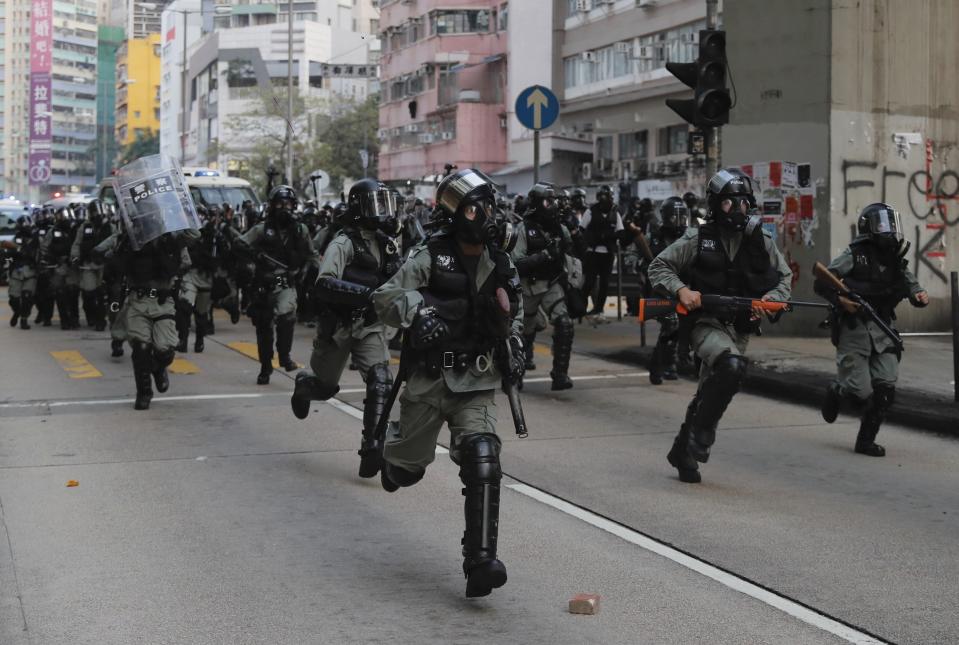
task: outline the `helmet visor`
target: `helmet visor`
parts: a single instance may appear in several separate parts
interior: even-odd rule
[[[689,226],[689,211],[685,205],[675,205],[669,210],[664,213],[663,224],[664,226],[677,228]]]
[[[874,216],[868,219],[870,233],[877,235],[887,235],[902,239],[902,227],[899,213],[893,209],[881,208],[876,211]]]
[[[380,221],[384,221],[397,216],[398,212],[396,194],[387,189],[378,189],[378,190],[361,193],[357,198],[355,202],[359,210],[360,217],[366,219],[374,219]]]

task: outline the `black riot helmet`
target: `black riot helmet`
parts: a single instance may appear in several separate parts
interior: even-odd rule
[[[99,199],[92,199],[86,206],[86,214],[88,219],[93,223],[98,225],[104,221],[106,214],[102,204]]]
[[[576,210],[581,211],[585,211],[587,207],[587,192],[582,188],[577,187],[572,190],[570,200],[572,207]]]
[[[612,206],[614,199],[612,188],[608,185],[602,185],[597,192],[597,202],[602,205],[607,205]]]
[[[494,222],[496,192],[495,183],[484,173],[476,169],[467,168],[445,176],[437,187],[435,198],[437,208],[452,220],[454,234],[460,241],[471,244],[478,244],[488,241],[491,233],[490,229]]]
[[[699,202],[699,198],[693,193],[689,191],[683,194],[682,199],[687,208],[691,211],[697,207]]]
[[[541,221],[551,221],[555,220],[559,212],[559,208],[557,198],[557,189],[553,184],[546,182],[538,182],[528,191],[527,199],[529,212]]]
[[[903,234],[901,221],[899,213],[890,206],[884,203],[872,203],[865,207],[860,214],[857,221],[857,231],[859,240],[868,239],[883,253],[898,253],[904,256],[906,245]]]
[[[745,230],[750,211],[756,207],[756,203],[750,178],[737,170],[721,169],[709,181],[706,188],[706,199],[708,210],[707,216],[722,226],[734,231],[741,231]]]
[[[289,226],[292,222],[298,205],[298,198],[295,191],[292,187],[285,185],[280,185],[273,188],[269,194],[268,203],[268,214],[276,226],[283,227]]]
[[[690,216],[689,210],[683,200],[679,197],[673,196],[664,201],[660,208],[661,229],[668,234],[672,236],[680,236],[689,225]]]
[[[570,192],[566,189],[559,189],[557,192],[557,200],[558,206],[562,212],[566,210],[570,207],[571,196]]]
[[[350,189],[347,200],[347,204],[353,221],[359,226],[368,230],[382,230],[387,233],[391,225],[395,227],[398,212],[396,200],[396,195],[391,189],[374,178],[364,178],[353,184]]]

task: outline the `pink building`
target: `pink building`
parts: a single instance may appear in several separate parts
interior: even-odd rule
[[[506,57],[507,45],[507,3],[503,0],[382,0],[380,26],[382,40],[379,178],[389,181],[410,180],[417,182],[442,172],[446,163],[454,163],[461,167],[474,166],[491,173],[507,163]]]

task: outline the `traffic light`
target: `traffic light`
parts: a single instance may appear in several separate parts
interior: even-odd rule
[[[699,56],[694,63],[666,63],[667,70],[683,83],[694,90],[694,97],[690,99],[666,99],[666,104],[687,122],[699,128],[716,127],[728,123],[731,104],[729,92],[726,88],[726,73],[727,65],[725,32],[718,30],[700,30],[699,35]]]

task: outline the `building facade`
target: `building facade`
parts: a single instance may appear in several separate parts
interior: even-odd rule
[[[509,15],[508,4],[500,0],[462,0],[458,2],[444,2],[440,0],[388,0],[381,3],[380,28],[382,38],[379,178],[393,182],[433,182],[447,163],[478,167],[492,173],[508,162],[507,59]]]
[[[132,143],[137,139],[159,132],[160,122],[160,34],[156,33],[145,37],[128,39],[118,49],[116,63],[117,70],[115,122],[116,139],[119,145],[124,146]]]
[[[795,292],[800,298],[811,295],[813,263],[834,257],[850,242],[859,211],[871,202],[884,201],[899,211],[908,241],[910,266],[933,299],[926,309],[899,306],[897,324],[907,332],[949,329],[949,272],[959,270],[959,210],[959,87],[953,72],[959,49],[952,32],[959,21],[959,5],[951,0],[917,0],[905,4],[892,0],[865,0],[853,5],[835,0],[799,0],[778,5],[773,12],[763,0],[741,0],[727,4],[727,50],[738,96],[729,125],[723,129],[723,164],[739,166],[753,176],[763,202],[765,223],[794,269]],[[817,322],[814,316],[790,314],[784,322],[787,329],[801,329]]]
[[[116,120],[116,105],[117,53],[125,38],[123,27],[100,24],[98,29],[97,71],[96,152],[96,177],[97,183],[103,178],[111,175],[118,152],[118,147],[115,130]]]
[[[2,125],[4,190],[22,199],[41,201],[48,199],[52,193],[91,190],[95,185],[97,22],[97,3],[92,0],[46,1],[43,6],[44,34],[33,39],[31,17],[31,13],[38,0],[5,0],[3,4],[4,56],[3,79],[3,117]],[[32,40],[49,42],[50,57],[48,62],[49,90],[45,86],[31,99],[31,76],[37,61],[31,61]],[[31,184],[29,152],[31,136],[38,136],[42,128],[49,154],[49,166],[44,159],[43,174],[36,173]],[[38,118],[31,123],[31,102]]]

